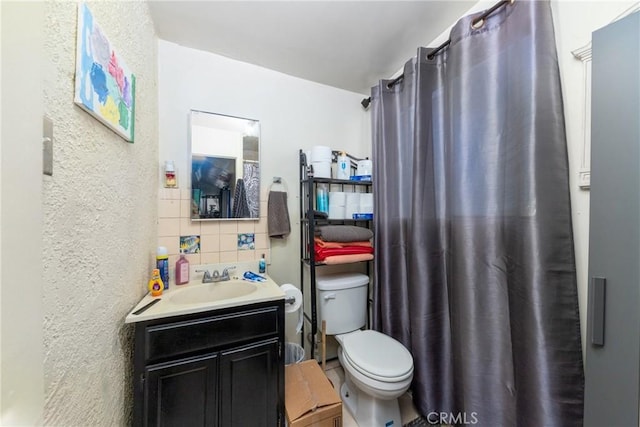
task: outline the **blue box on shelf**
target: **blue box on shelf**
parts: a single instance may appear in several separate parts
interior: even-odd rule
[[[372,220],[373,218],[373,213],[353,213],[351,217],[355,220]]]
[[[372,176],[370,175],[353,175],[349,177],[351,181],[372,181]]]

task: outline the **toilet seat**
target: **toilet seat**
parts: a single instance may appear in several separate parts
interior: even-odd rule
[[[365,376],[378,381],[390,383],[403,381],[413,376],[413,360],[409,351],[398,341],[388,336],[373,330],[358,331],[340,336],[340,340],[343,351],[343,355],[354,369]]]

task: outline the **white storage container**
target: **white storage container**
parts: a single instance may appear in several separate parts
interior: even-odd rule
[[[318,327],[321,331],[322,320],[326,320],[326,334],[331,335],[341,334],[356,330],[366,325],[367,299],[367,292],[369,279],[367,275],[359,273],[337,273],[315,278],[318,295],[317,305],[318,317]]]

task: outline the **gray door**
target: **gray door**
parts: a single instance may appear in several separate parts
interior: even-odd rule
[[[593,33],[592,47],[592,152],[590,209],[589,292],[585,377],[585,427],[638,427],[640,347],[640,13],[635,13]]]

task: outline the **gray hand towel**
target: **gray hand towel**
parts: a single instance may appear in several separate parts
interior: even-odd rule
[[[290,221],[287,204],[287,192],[271,191],[270,190],[268,198],[268,233],[270,238],[285,238],[290,232]]]
[[[331,242],[352,242],[365,241],[371,239],[373,236],[373,232],[366,228],[357,226],[345,225],[327,225],[318,227],[318,234],[324,241]]]

